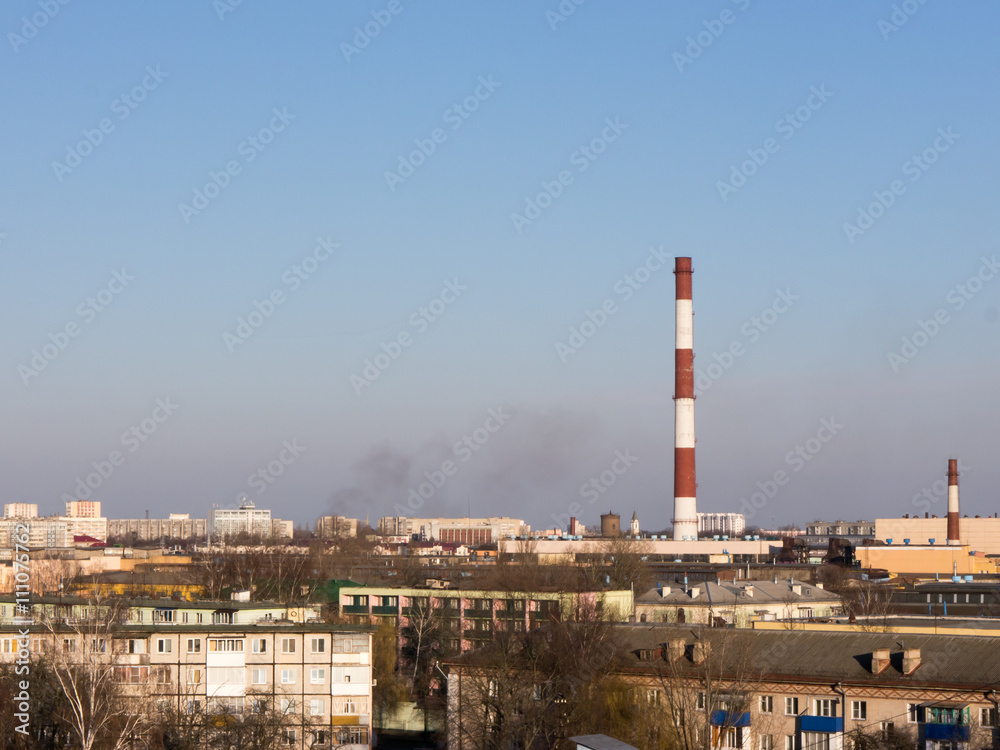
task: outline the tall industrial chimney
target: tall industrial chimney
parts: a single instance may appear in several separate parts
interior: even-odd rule
[[[675,541],[697,539],[698,528],[696,506],[696,482],[695,459],[693,341],[692,279],[691,257],[676,257],[674,270],[676,287],[675,318],[675,428],[673,537]]]
[[[959,512],[958,463],[957,459],[949,459],[948,466],[948,501],[947,524],[947,544],[952,545],[960,544]]]

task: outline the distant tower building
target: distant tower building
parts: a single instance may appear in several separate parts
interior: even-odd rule
[[[600,516],[601,528],[601,537],[617,537],[621,535],[620,524],[620,515],[609,512]]]
[[[640,532],[639,521],[636,512],[634,511],[631,521],[630,528],[630,532],[633,537],[638,537]]]

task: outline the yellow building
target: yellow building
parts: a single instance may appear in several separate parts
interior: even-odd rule
[[[855,555],[862,570],[877,569],[888,570],[891,576],[903,574],[932,575],[971,575],[994,574],[998,572],[997,559],[988,558],[984,552],[972,549],[967,545],[948,545],[936,543],[932,545],[912,544],[902,544],[861,546],[856,548]]]

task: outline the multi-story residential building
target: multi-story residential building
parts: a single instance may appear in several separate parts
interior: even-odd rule
[[[52,516],[40,517],[5,517],[0,520],[0,548],[13,546],[11,542],[13,529],[23,524],[28,527],[29,537],[28,546],[37,549],[48,549],[72,547],[77,536],[82,540],[80,544],[90,544],[95,540],[102,542],[106,541],[108,523],[106,518],[85,516],[81,517]]]
[[[303,613],[318,614],[317,607],[295,608],[230,602],[192,603],[139,601],[133,604],[124,623],[107,630],[110,645],[100,644],[126,693],[147,697],[147,711],[187,713],[217,723],[221,716],[268,709],[280,712],[284,746],[296,748],[332,747],[367,748],[371,745],[372,667],[372,628],[367,626],[333,626],[316,619],[306,623]],[[39,623],[28,628],[32,654],[83,653],[83,638],[98,643],[100,631],[94,629],[95,606],[85,600],[42,602],[34,603],[32,614]],[[14,661],[21,627],[3,613],[13,608],[7,600],[0,607],[0,661]]]
[[[745,515],[738,513],[704,513],[697,513],[699,534],[717,534],[737,537],[742,535],[746,528]]]
[[[354,587],[340,591],[340,611],[353,622],[362,623],[389,617],[400,626],[401,638],[406,638],[407,627],[416,625],[421,618],[438,617],[451,637],[447,639],[447,650],[455,651],[472,649],[492,639],[494,632],[505,629],[518,632],[532,629],[552,618],[571,618],[577,609],[592,607],[614,621],[625,621],[633,613],[633,596],[631,590],[578,592],[522,592],[425,588]]]
[[[729,625],[737,627],[751,627],[754,622],[767,620],[824,618],[843,614],[842,598],[818,585],[812,585],[792,579],[787,579],[704,582],[687,585],[682,582],[661,583],[636,599],[636,614],[639,622]]]
[[[38,505],[31,503],[19,503],[9,503],[4,505],[4,518],[38,518]]]
[[[496,540],[528,535],[530,528],[523,520],[506,517],[456,518],[410,518],[402,516],[380,518],[378,525],[378,533],[382,535],[403,535],[417,538],[423,541],[432,540],[451,543],[471,545],[496,543]]]
[[[1000,682],[1000,660],[995,658],[995,637],[950,635],[861,632],[828,633],[805,630],[740,630],[637,625],[617,627],[630,658],[615,674],[632,687],[634,716],[638,722],[661,722],[670,746],[757,750],[844,750],[848,747],[917,747],[921,750],[974,750],[998,746],[998,697],[993,688]],[[507,691],[504,704],[492,698],[498,682],[484,679],[484,660],[476,655],[448,660],[449,738],[457,743],[483,728],[483,712],[500,727],[506,710],[520,716],[521,707]],[[552,712],[563,711],[564,697],[547,697],[544,684],[533,685],[530,665],[519,677],[526,706],[549,699]]]
[[[357,536],[358,523],[358,519],[334,515],[328,515],[318,518],[316,526],[316,535],[321,538],[327,539]]]
[[[214,537],[223,538],[244,533],[267,538],[273,537],[282,538],[292,538],[293,522],[272,519],[270,509],[257,509],[252,501],[244,500],[237,509],[229,508],[217,508],[213,510],[212,523],[212,532]]]
[[[806,525],[806,532],[807,536],[826,537],[875,537],[875,522],[861,520],[850,522],[839,520],[830,522],[826,521],[815,521]]]
[[[72,501],[66,501],[66,511],[65,516],[68,518],[101,518],[101,502],[97,501],[86,501],[74,500]]]
[[[142,542],[165,540],[191,540],[204,539],[207,535],[208,519],[191,519],[189,514],[172,514],[166,519],[109,519],[108,524],[108,538]]]

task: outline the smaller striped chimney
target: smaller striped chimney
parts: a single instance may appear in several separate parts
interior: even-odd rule
[[[948,466],[948,501],[947,524],[947,544],[952,545],[960,544],[959,500],[958,473],[957,459],[949,459]]]

